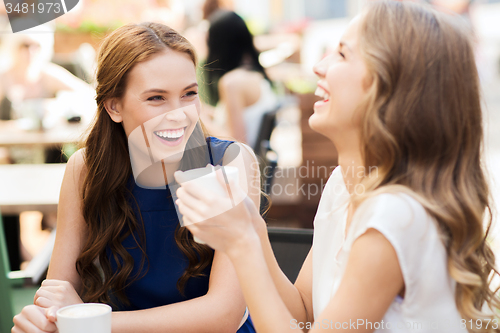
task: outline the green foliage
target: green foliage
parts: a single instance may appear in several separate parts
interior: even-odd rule
[[[317,85],[315,81],[298,78],[297,78],[289,80],[286,84],[286,87],[291,91],[295,93],[302,94],[313,93],[316,89]]]
[[[121,22],[116,20],[111,22],[105,26],[97,24],[90,20],[83,20],[78,27],[72,27],[66,24],[58,23],[56,27],[56,31],[60,32],[73,33],[97,33],[99,34],[114,30],[124,24]]]

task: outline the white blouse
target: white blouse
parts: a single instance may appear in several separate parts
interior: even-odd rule
[[[336,167],[325,186],[314,222],[313,257],[313,309],[315,319],[319,316],[333,297],[342,280],[353,242],[370,228],[375,229],[384,235],[394,248],[402,271],[405,285],[405,299],[398,296],[393,301],[383,318],[383,323],[367,323],[365,318],[356,318],[363,327],[373,327],[376,332],[467,332],[465,325],[457,309],[454,298],[456,282],[450,277],[447,267],[447,254],[435,221],[425,210],[421,204],[409,195],[401,193],[393,194],[381,194],[364,201],[356,211],[346,236],[347,205],[350,197],[342,176],[341,167]]]

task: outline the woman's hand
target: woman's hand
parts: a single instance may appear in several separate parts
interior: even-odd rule
[[[236,206],[232,207],[231,200],[228,196],[221,196],[214,193],[214,192],[190,182],[185,183],[177,191],[178,200],[176,200],[179,210],[183,215],[184,225],[197,237],[215,250],[221,251],[227,254],[232,251],[238,249],[242,244],[246,245],[250,242],[258,242],[258,236],[254,226],[255,220],[261,218],[255,204],[250,200],[236,183],[229,179],[229,186],[233,193],[233,197],[236,198],[235,202],[240,202]],[[222,187],[226,187],[221,170],[216,170],[217,178]]]
[[[24,307],[21,313],[17,315],[13,318],[14,326],[11,331],[13,333],[37,333],[42,331],[45,332],[56,332],[57,328],[55,324],[56,318],[56,308],[50,308],[46,309],[35,305],[29,305]]]
[[[54,307],[58,309],[69,305],[78,304],[83,302],[76,291],[71,283],[67,281],[55,280],[44,280],[35,295],[34,304],[39,306],[43,308],[49,308]]]

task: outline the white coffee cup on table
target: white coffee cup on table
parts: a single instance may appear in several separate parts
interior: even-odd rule
[[[98,303],[84,303],[64,307],[58,310],[56,314],[57,318],[57,322],[56,323],[59,333],[111,333],[111,316],[112,310],[109,305]]]

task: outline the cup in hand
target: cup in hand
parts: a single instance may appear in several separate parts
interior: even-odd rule
[[[239,179],[239,171],[237,167],[231,166],[219,166],[215,167],[211,165],[208,165],[204,168],[198,168],[185,171],[176,171],[175,176],[176,180],[181,186],[187,183],[193,183],[200,187],[210,190],[213,193],[219,196],[228,198],[227,203],[227,207],[223,206],[223,211],[214,211],[214,216],[218,215],[232,208],[238,202],[234,202],[235,198],[233,197],[234,193],[230,187],[228,182],[233,182],[237,184]],[[216,171],[220,168],[226,183],[226,187],[222,186],[217,178]],[[195,237],[194,240],[201,244],[205,244]],[[193,223],[199,222],[201,221],[193,221]]]
[[[82,304],[72,305],[59,309],[56,314],[57,318],[56,324],[59,333],[111,333],[111,314],[112,310],[109,305],[97,303],[86,303]]]

